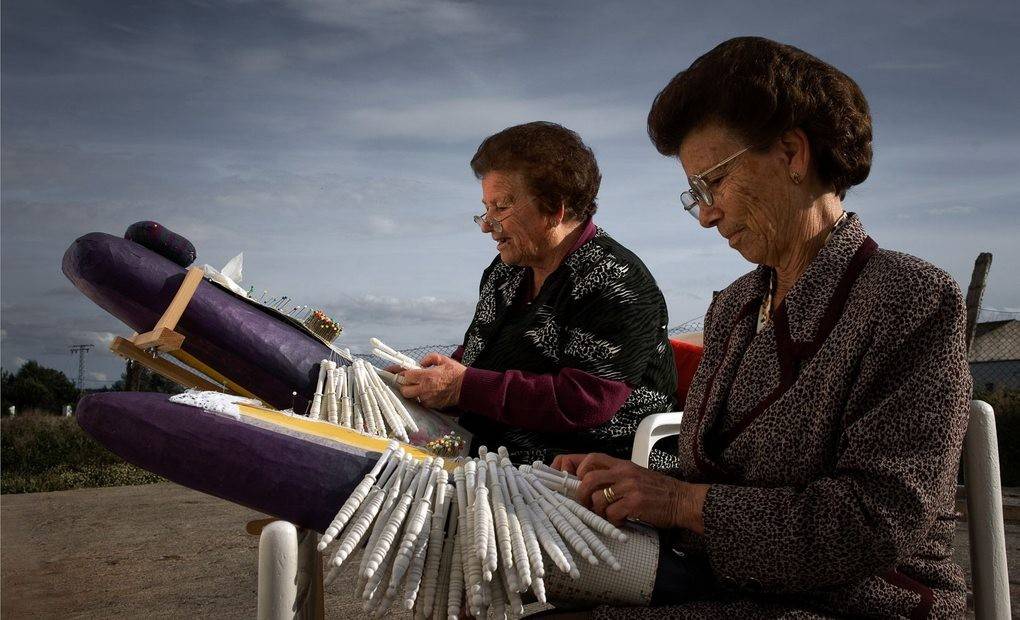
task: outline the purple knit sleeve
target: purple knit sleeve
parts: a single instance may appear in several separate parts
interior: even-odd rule
[[[603,424],[613,417],[629,396],[631,389],[626,383],[601,378],[574,368],[564,368],[554,374],[538,374],[515,370],[500,372],[468,367],[464,377],[458,405],[462,410],[484,416],[514,427],[533,431],[562,432],[594,427]]]

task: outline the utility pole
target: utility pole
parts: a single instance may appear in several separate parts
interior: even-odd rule
[[[992,253],[982,252],[977,256],[966,298],[967,317],[966,328],[966,343],[968,351],[974,336],[979,315],[982,298],[984,292],[986,279],[992,263]]]
[[[95,346],[91,344],[79,344],[70,346],[70,351],[72,354],[77,353],[79,357],[77,384],[80,397],[83,394],[84,390],[85,364],[85,355]]]

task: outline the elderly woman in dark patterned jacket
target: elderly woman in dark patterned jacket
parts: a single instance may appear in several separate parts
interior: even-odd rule
[[[450,358],[432,352],[421,360],[422,370],[404,370],[402,393],[434,408],[454,407],[463,425],[474,433],[474,445],[506,446],[515,462],[549,461],[557,454],[598,449],[619,456],[628,456],[636,427],[647,414],[675,410],[676,369],[667,337],[667,313],[663,295],[641,260],[595,225],[592,218],[601,177],[594,155],[576,133],[553,123],[535,122],[505,129],[483,141],[470,164],[480,182],[485,213],[474,218],[484,234],[492,235],[498,254],[482,275],[478,304],[462,345]],[[669,456],[658,451],[653,455],[660,464]]]
[[[855,82],[834,67],[794,47],[759,38],[740,38],[723,42],[680,73],[657,95],[648,118],[649,135],[661,154],[678,157],[691,186],[681,197],[685,209],[705,227],[714,227],[733,249],[758,266],[716,296],[705,320],[705,351],[687,398],[679,438],[680,466],[666,476],[602,454],[562,456],[553,465],[581,476],[580,494],[599,512],[615,522],[636,519],[663,529],[679,554],[662,553],[656,588],[659,603],[676,603],[669,616],[727,617],[840,615],[859,616],[961,616],[966,606],[962,570],[953,562],[954,492],[971,388],[964,343],[965,309],[957,286],[949,275],[916,257],[878,247],[856,215],[842,208],[847,189],[865,180],[871,165],[871,121],[866,100]],[[662,609],[596,610],[595,617],[662,617]]]

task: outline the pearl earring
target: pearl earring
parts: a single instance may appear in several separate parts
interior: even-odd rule
[[[790,175],[791,179],[793,183],[798,185],[800,184],[802,179],[800,174],[796,172],[791,172]]]

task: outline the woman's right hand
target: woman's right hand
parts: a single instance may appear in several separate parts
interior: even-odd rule
[[[577,475],[581,482],[577,492],[578,501],[617,525],[629,519],[638,520],[659,529],[685,528],[701,534],[704,530],[702,509],[709,485],[692,484],[639,466],[630,461],[598,453],[583,455],[560,455],[553,462],[553,467]]]
[[[578,467],[588,455],[586,454],[561,454],[556,456],[552,462],[551,467],[575,476]]]

